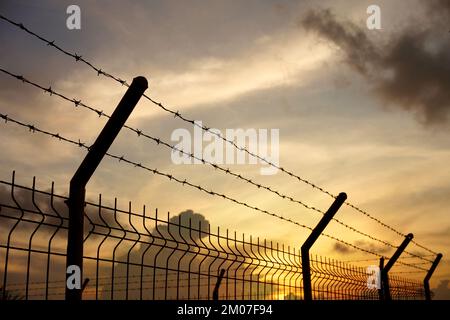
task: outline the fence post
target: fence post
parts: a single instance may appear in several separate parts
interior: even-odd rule
[[[89,149],[88,153],[70,181],[70,185],[69,198],[67,203],[69,208],[69,222],[66,265],[66,271],[69,266],[77,266],[80,271],[80,279],[83,279],[83,247],[85,192],[85,187],[111,145],[131,113],[144,92],[148,87],[148,83],[145,77],[135,77],[128,89],[94,143]],[[65,296],[66,300],[77,301],[81,300],[82,294],[82,288],[69,289],[66,282],[66,287]],[[70,275],[66,274],[67,280]]]
[[[383,293],[384,300],[391,300],[392,298],[390,294],[389,282],[389,278],[388,274],[390,270],[403,252],[409,243],[413,238],[413,234],[409,232],[409,234],[405,236],[405,238],[402,243],[397,249],[386,265],[381,272]]]
[[[425,299],[429,301],[431,300],[431,294],[429,285],[429,281],[435,270],[441,259],[443,255],[440,252],[436,257],[432,265],[428,271],[424,279]]]
[[[328,224],[342,205],[347,198],[347,195],[344,193],[340,193],[314,229],[304,243],[301,248],[302,267],[303,279],[304,300],[312,301],[311,273],[310,275],[310,262],[309,251],[312,246]]]
[[[384,300],[383,293],[383,281],[381,280],[382,278],[382,271],[384,268],[384,257],[381,257],[380,259],[379,266],[379,270],[380,282],[379,280],[380,288],[378,289],[379,299],[380,300]]]
[[[225,273],[225,269],[221,269],[220,273],[217,280],[215,287],[213,291],[213,300],[215,301],[219,300],[219,290],[221,283],[221,282],[223,278]]]

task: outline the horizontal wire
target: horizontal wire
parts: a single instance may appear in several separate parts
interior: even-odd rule
[[[215,281],[210,281],[213,279],[209,278],[210,282],[209,284],[205,283],[208,279],[205,275],[205,278],[191,277],[183,279],[171,279],[167,280],[167,281],[163,279],[154,281],[152,280],[144,280],[140,281],[136,280],[133,281],[113,282],[98,283],[94,281],[88,283],[85,289],[95,289],[95,287],[111,285],[114,284],[114,286],[126,285],[133,284],[142,284],[169,283],[177,282],[177,285],[168,285],[167,288],[196,288],[200,285],[202,287],[210,286],[213,287],[215,286]],[[242,283],[255,282],[255,280],[251,278],[250,274],[248,278],[243,275],[243,277],[233,278],[235,277],[224,277],[223,279],[233,283],[235,279],[237,283]],[[260,284],[272,285],[281,286],[292,286],[289,284],[287,284],[286,278],[283,278],[283,282],[260,282]],[[48,287],[33,287],[28,289],[29,293],[30,292],[42,291]],[[51,290],[64,290],[66,286],[49,286],[48,289]],[[162,289],[166,288],[166,286],[155,286],[155,289]],[[218,278],[218,275],[212,276],[214,279]],[[193,283],[187,286],[186,282],[191,282]],[[114,292],[122,290],[119,289],[114,289]],[[197,275],[195,272],[191,272],[192,275]],[[178,285],[179,282],[185,282],[181,285]],[[140,288],[135,288],[135,290],[140,290]],[[289,271],[284,272],[289,274]],[[301,282],[298,280],[294,282]],[[127,280],[126,278],[121,280]],[[133,290],[130,287],[129,290]],[[48,282],[51,283],[56,283],[54,282]]]
[[[85,290],[91,289],[92,290],[96,288],[114,284],[114,286],[120,285],[139,284],[153,284],[153,286],[148,288],[162,289],[189,288],[207,287],[206,286],[214,287],[215,284],[213,280],[208,284],[203,282],[209,279],[206,277],[202,278],[196,277],[191,278],[163,280],[163,279],[154,281],[141,279],[143,281],[110,282],[102,283],[94,281],[87,284]],[[288,282],[284,277],[282,282],[261,282],[261,285],[269,285],[294,287],[296,283],[301,280],[296,279],[292,286],[292,277]],[[28,292],[37,292],[45,290],[43,289],[54,290],[65,290],[64,286],[46,286],[42,287],[32,287],[28,289]],[[224,279],[232,283],[234,279],[237,283],[243,283],[254,282],[254,280],[243,277],[244,278],[225,277]],[[406,274],[419,273],[420,271],[392,271],[388,274]],[[175,281],[178,285],[155,286],[156,283],[173,283]],[[128,288],[129,291],[136,290],[141,290],[141,288]],[[13,290],[16,291],[23,289],[16,286]],[[119,291],[128,290],[126,289],[114,289],[114,292]],[[56,294],[55,292],[50,292],[49,296]],[[128,277],[123,277],[119,277],[123,280]],[[142,290],[147,289],[143,285]],[[33,296],[38,294],[32,294],[28,296]],[[180,281],[184,284],[179,285]],[[48,282],[54,284],[57,282]],[[66,281],[57,281],[60,283]],[[46,282],[41,283],[46,285]],[[185,284],[187,283],[193,282],[190,284]],[[8,288],[12,287],[10,284]],[[193,273],[191,274],[195,275],[197,274]],[[131,275],[129,278],[133,278]],[[212,276],[215,278],[218,276]],[[135,278],[140,276],[135,276]]]
[[[142,279],[147,279],[142,283],[159,283],[184,282],[189,280],[193,281],[197,281],[200,279],[202,282],[208,279],[205,275],[202,279],[202,277],[194,277],[198,274],[191,272],[192,275],[189,276],[189,278],[171,279],[164,280],[166,279],[146,280],[151,277],[152,279],[153,275],[142,276]],[[45,282],[46,281],[36,282],[31,282],[27,283],[32,287],[28,290],[41,290],[46,289],[46,284],[66,283],[66,280],[59,280],[55,281],[51,281]],[[91,287],[96,284],[100,285],[104,285],[111,284],[112,277],[111,276],[107,277],[99,277],[97,282],[95,277],[89,278],[89,280],[93,280],[93,282],[89,281],[87,286]],[[134,283],[138,283],[141,281],[116,282],[116,278],[121,280],[126,279],[131,279],[140,278],[140,275],[130,276],[126,276],[114,277],[114,285],[119,284]],[[12,283],[8,284],[8,288],[25,287],[26,283]],[[64,286],[49,286],[48,289],[54,289],[65,288]],[[218,276],[210,275],[215,278]],[[104,280],[111,280],[109,281],[103,281]],[[102,280],[102,282],[99,281]]]
[[[239,179],[256,187],[264,189],[274,194],[283,199],[286,199],[294,203],[302,205],[304,208],[323,215],[326,213],[313,206],[311,206],[299,200],[284,194],[272,188],[255,182],[251,179],[236,173],[227,168],[226,169],[218,165],[208,161],[202,157],[198,157],[191,153],[187,152],[172,145],[159,138],[156,138],[138,129],[129,126],[125,124],[124,127],[138,135],[138,137],[143,137],[153,141],[159,145],[162,145],[178,152],[180,152],[192,158],[200,161],[204,164],[208,164],[214,168]],[[98,108],[92,107],[75,98],[70,98],[63,94],[49,87],[48,88],[26,78],[22,75],[15,74],[0,67],[0,71],[7,75],[41,90],[45,93],[48,93],[52,96],[56,96],[68,102],[73,103],[75,107],[81,107],[95,113],[100,117],[110,118],[110,116]],[[357,229],[354,227],[343,222],[339,219],[334,217],[331,219],[346,228],[365,237],[389,247],[397,249],[397,247],[390,243],[375,237]],[[405,253],[413,257],[419,258],[431,262],[433,261],[405,250]]]
[[[195,280],[199,280],[203,281],[209,278],[216,278],[220,276],[212,274],[208,275],[202,274],[201,271],[197,272],[182,270],[178,271],[180,272],[170,271],[167,274],[163,273],[158,273],[155,275],[156,280],[153,282],[171,282],[180,281]],[[33,286],[40,285],[62,283],[66,283],[66,280],[55,280],[53,281],[34,281],[28,282],[28,284]],[[140,278],[149,278],[154,276],[153,273],[149,275],[142,275],[114,276],[114,281],[115,280],[119,279]],[[86,279],[93,280],[95,284],[97,280],[112,280],[113,278],[111,276],[97,277],[93,276],[91,277],[86,277]],[[13,283],[8,284],[8,288],[15,287],[19,287],[26,286],[26,283]],[[178,279],[161,279],[167,277],[181,277]],[[229,273],[237,272],[237,269],[226,270]],[[155,269],[152,267],[146,267],[153,270]],[[107,284],[113,281],[102,283],[103,284]],[[91,280],[88,285],[91,286]],[[42,287],[41,289],[46,287]],[[241,268],[244,269],[244,267]]]
[[[147,275],[142,275],[114,276],[114,280],[111,276],[97,277],[94,276],[85,278],[89,280],[88,286],[92,286],[99,280],[98,284],[101,285],[111,284],[113,279],[115,285],[117,280],[141,278],[142,279],[146,279],[155,277],[155,280],[146,280],[145,283],[161,283],[193,281],[199,281],[204,282],[204,281],[212,278],[216,279],[220,276],[212,273],[208,275],[193,271],[180,270],[179,272],[170,271],[169,273],[159,273],[154,276],[153,274]],[[46,288],[46,286],[38,287],[34,287],[37,286],[51,284],[65,283],[67,280],[55,280],[53,281],[40,281],[28,282],[29,285],[34,286],[30,289],[36,290],[40,289],[41,290]],[[25,287],[27,283],[9,283],[7,288]],[[230,269],[232,270],[227,270],[228,274],[235,272],[237,273],[237,269]],[[135,281],[131,282],[121,282],[117,284],[137,283],[141,281]],[[62,288],[57,286],[49,287],[49,289],[58,288]],[[111,280],[104,283],[99,282],[104,280]],[[245,270],[240,270],[244,272],[240,274],[245,276]],[[276,274],[280,269],[272,271]],[[165,277],[171,278],[166,280]],[[286,272],[290,273],[292,270]],[[269,274],[269,270],[266,274]]]
[[[216,196],[245,207],[289,223],[294,224],[302,228],[312,231],[314,229],[310,227],[293,220],[254,206],[233,198],[221,193],[206,189],[200,185],[197,185],[186,180],[187,179],[182,180],[170,174],[162,172],[157,169],[153,169],[141,164],[142,163],[135,162],[128,159],[123,156],[118,156],[107,152],[105,155],[109,157],[133,166],[134,167],[143,169],[154,174],[168,178],[170,181],[174,181],[182,185],[186,185],[210,195]],[[32,133],[40,133],[49,136],[58,140],[72,144],[87,150],[91,148],[79,140],[77,141],[64,137],[58,133],[53,133],[39,128],[34,125],[27,124],[0,113],[0,118],[5,120],[4,123],[12,123],[28,129]],[[366,253],[381,257],[380,254],[368,249],[362,248],[336,237],[325,233],[320,233],[325,237],[341,243],[347,246]],[[425,271],[427,270],[416,266],[403,263],[400,264]]]
[[[391,271],[393,272],[389,272],[389,274],[413,274],[411,273],[417,274],[415,273],[419,273],[422,271]]]
[[[161,103],[144,94],[143,96],[148,100],[163,110],[184,121],[198,127],[215,135],[224,141],[232,145],[237,149],[250,155],[281,171],[286,174],[333,198],[337,197],[325,189],[306,179],[301,177],[286,169],[277,165],[258,155],[251,152],[244,147],[240,147],[233,141],[226,138],[221,134],[205,126],[199,124],[193,120],[181,115],[179,111],[174,111],[165,106]],[[0,14],[0,19],[1,19],[19,28],[29,34],[44,42],[62,53],[75,59],[75,61],[83,63],[96,71],[97,75],[101,75],[114,80],[124,86],[129,86],[126,81],[107,72],[96,66],[92,63],[86,60],[80,55],[70,52],[55,44],[55,41],[50,41],[28,29],[21,23],[15,22]],[[379,219],[373,216],[366,211],[351,203],[346,200],[345,204],[360,213],[384,227],[390,230],[400,236],[405,237],[406,235],[393,227],[383,222]],[[410,241],[420,248],[434,254],[438,254],[436,252],[418,243],[414,240]]]
[[[348,263],[353,262],[367,262],[380,260],[377,258],[370,258],[368,259],[363,259],[347,260],[341,261],[344,262]],[[409,257],[402,257],[397,260],[415,259],[417,257],[411,256]],[[426,260],[429,262],[417,263],[410,263],[413,264],[427,264],[431,262],[435,262],[432,260]],[[426,256],[421,256],[424,257],[434,257],[434,255],[424,255]],[[390,258],[385,257],[385,260],[390,260]]]

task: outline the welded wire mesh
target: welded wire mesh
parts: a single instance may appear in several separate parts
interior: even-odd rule
[[[221,270],[225,270],[218,294],[219,299],[303,299],[301,257],[298,249],[251,236],[212,227],[206,219],[201,219],[190,211],[174,216],[149,213],[144,208],[134,209],[130,201],[125,207],[116,200],[112,203],[104,204],[100,195],[97,200],[87,202],[85,210],[84,253],[84,284],[83,299],[211,299]],[[15,184],[14,174],[12,181],[0,181],[0,258],[1,294],[3,299],[64,299],[65,283],[65,267],[68,221],[67,197],[55,193],[53,185],[49,190],[37,190],[34,179],[31,187]],[[312,256],[311,261],[313,299],[379,299],[378,291],[367,287],[367,272],[364,268],[322,257]],[[422,283],[392,275],[390,282],[392,299],[423,299]]]

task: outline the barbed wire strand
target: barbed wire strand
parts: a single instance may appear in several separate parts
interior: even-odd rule
[[[363,259],[345,260],[341,262],[343,262],[347,263],[356,262],[367,262],[379,260],[378,258],[371,258],[367,259]],[[397,260],[416,259],[416,257],[415,257],[412,256],[408,257],[401,257]],[[425,255],[421,257],[435,257],[434,255],[428,254],[430,255]],[[427,263],[434,261],[432,260],[426,260],[428,261]],[[389,260],[389,258],[385,258],[385,260]],[[412,264],[416,264],[416,263],[412,263]],[[419,263],[417,263],[417,264],[421,264]]]
[[[165,177],[184,186],[186,185],[210,195],[225,199],[234,203],[278,219],[298,226],[311,231],[314,229],[297,221],[296,221],[254,206],[242,201],[230,197],[225,194],[219,193],[215,191],[206,189],[200,185],[192,183],[186,179],[182,180],[170,174],[162,172],[157,169],[148,167],[137,162],[132,161],[122,156],[115,155],[108,152],[107,151],[106,156],[119,161],[147,171],[157,175]],[[57,133],[53,133],[39,128],[34,125],[25,123],[12,118],[5,114],[0,113],[0,118],[3,119],[5,124],[12,123],[28,129],[32,134],[37,132],[49,136],[58,140],[72,144],[89,151],[91,148],[79,140],[77,141],[67,138]],[[322,232],[323,236],[336,241],[354,249],[370,254],[381,257],[381,255],[369,249],[363,248],[331,235]],[[426,269],[412,265],[401,263],[403,265],[422,270],[427,271]]]
[[[273,188],[256,182],[249,178],[216,164],[195,155],[193,153],[187,152],[159,138],[156,138],[138,129],[132,127],[125,124],[124,127],[129,130],[137,134],[137,136],[146,138],[156,143],[186,155],[203,163],[209,165],[215,169],[237,178],[258,188],[259,189],[263,189],[272,193],[283,199],[287,199],[291,202],[298,204],[311,211],[324,215],[326,213],[316,207],[309,205],[302,201],[282,193]],[[28,84],[43,91],[51,96],[56,96],[66,101],[74,104],[75,108],[80,107],[84,108],[94,113],[100,117],[110,118],[110,115],[97,108],[90,106],[75,98],[70,98],[60,92],[54,90],[51,86],[45,87],[20,75],[11,72],[1,67],[0,68],[0,72],[1,72],[24,83]],[[350,225],[345,223],[339,219],[332,217],[335,222],[352,231],[388,247],[397,248],[393,244],[368,234]],[[411,256],[431,262],[433,261],[405,250],[405,253]]]
[[[290,171],[285,169],[258,155],[251,152],[244,147],[240,147],[233,141],[228,139],[221,134],[203,125],[200,125],[195,121],[184,116],[178,111],[174,111],[145,94],[143,96],[148,100],[163,110],[184,121],[200,128],[203,130],[215,135],[224,141],[232,145],[237,149],[250,155],[279,170],[288,175],[333,198],[337,198],[335,195],[323,188],[308,180],[297,175]],[[129,86],[126,81],[105,71],[86,60],[80,55],[75,53],[71,53],[56,44],[55,41],[50,41],[28,29],[22,23],[18,23],[0,14],[0,19],[1,19],[17,27],[40,40],[64,54],[73,58],[78,62],[81,62],[88,66],[92,69],[96,71],[97,75],[101,75],[114,80],[124,86]],[[393,227],[383,222],[379,219],[373,216],[366,211],[351,203],[346,200],[345,204],[369,218],[384,227],[390,230],[400,236],[405,237],[406,235]],[[436,252],[418,243],[414,240],[411,240],[412,243],[421,248],[431,253],[436,254]]]

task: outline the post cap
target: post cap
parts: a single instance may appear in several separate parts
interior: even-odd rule
[[[344,192],[340,192],[342,193],[339,193],[338,197],[343,199],[344,200],[348,199],[347,198],[347,194]]]
[[[138,76],[133,79],[131,86],[136,86],[141,88],[145,90],[146,89],[148,88],[148,83],[147,79],[143,76]]]

